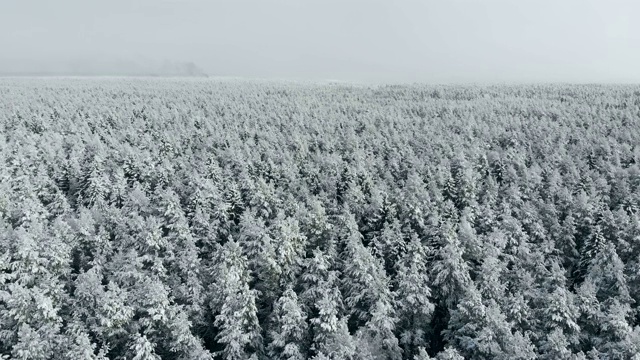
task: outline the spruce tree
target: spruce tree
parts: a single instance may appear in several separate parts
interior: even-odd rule
[[[301,360],[307,358],[309,337],[307,325],[307,315],[301,307],[298,301],[298,297],[290,286],[277,301],[274,307],[268,340],[267,352],[270,358],[280,360]]]
[[[216,341],[222,345],[222,350],[218,353],[224,360],[236,360],[253,358],[258,359],[263,352],[261,329],[257,316],[256,299],[255,290],[249,289],[250,277],[247,266],[247,260],[240,247],[233,239],[224,244],[220,258],[221,262],[217,267],[214,274],[216,281],[212,284],[211,295],[211,307],[215,314],[215,320],[214,325],[218,330]]]
[[[430,323],[435,308],[432,302],[430,283],[428,275],[426,250],[414,232],[408,245],[407,250],[398,266],[395,289],[395,307],[399,321],[397,326],[400,343],[404,349],[405,357],[409,357],[417,351],[418,347],[427,347],[427,338],[430,334]]]

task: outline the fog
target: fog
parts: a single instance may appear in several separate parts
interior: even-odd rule
[[[263,0],[188,0],[88,1],[84,0],[48,1],[5,0],[0,3],[0,75],[53,74],[84,75],[183,75],[188,67],[196,74],[203,72],[211,76],[368,82],[492,83],[499,82],[640,82],[640,6],[639,1],[545,0],[422,1],[332,0],[315,1]]]

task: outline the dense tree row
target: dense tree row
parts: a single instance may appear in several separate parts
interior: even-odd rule
[[[14,359],[434,359],[640,359],[640,88],[619,86],[513,86],[509,87],[387,86],[373,87],[194,80],[4,80],[0,81],[0,355]]]

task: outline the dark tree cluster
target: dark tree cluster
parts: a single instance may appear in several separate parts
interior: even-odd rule
[[[0,359],[225,359],[351,359],[355,360],[552,359],[640,359],[640,88],[636,86],[358,86],[200,80],[52,79],[0,80]]]

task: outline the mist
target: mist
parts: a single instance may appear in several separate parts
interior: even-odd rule
[[[72,0],[62,2],[10,0],[0,4],[0,75],[201,75],[277,79],[332,80],[361,82],[494,83],[563,82],[640,83],[640,23],[632,18],[640,13],[640,2],[617,0],[516,1],[502,0],[469,1],[352,1],[259,1],[151,0],[96,2]]]

